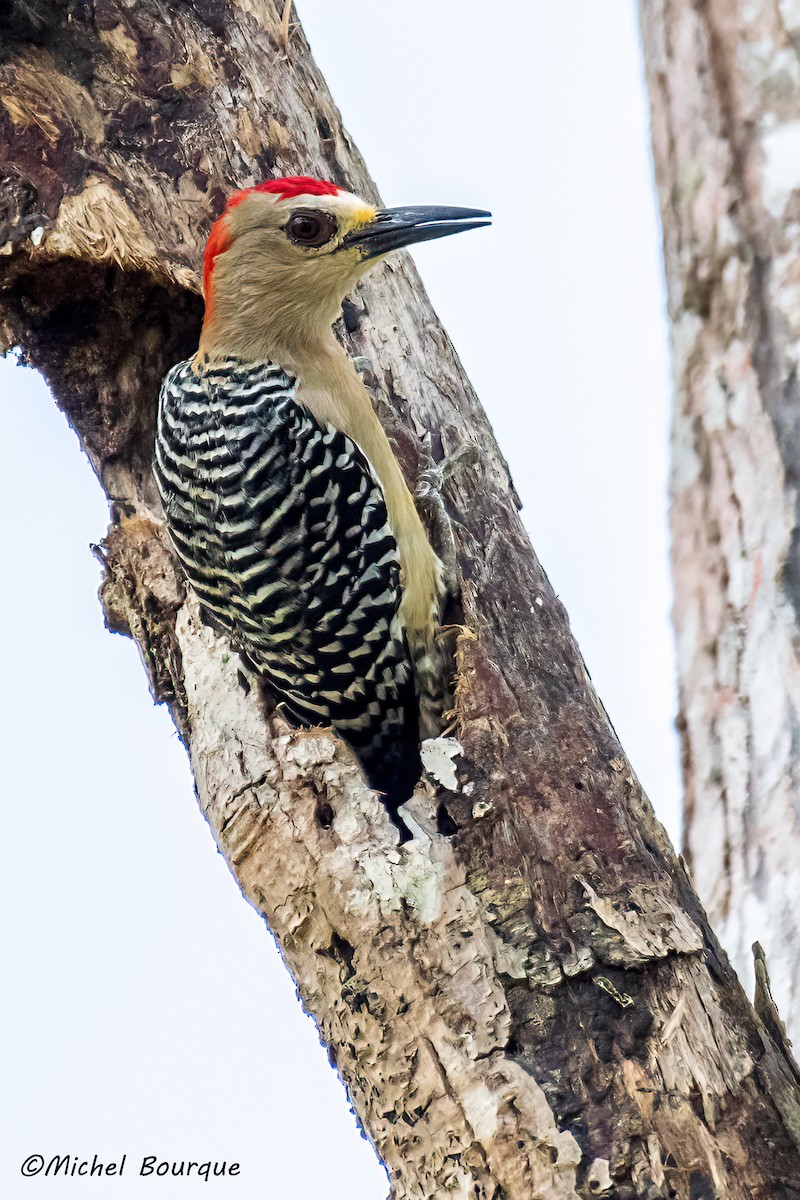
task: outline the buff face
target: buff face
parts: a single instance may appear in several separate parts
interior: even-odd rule
[[[273,336],[273,349],[292,346],[298,337],[314,339],[337,319],[343,299],[369,267],[387,254],[411,244],[486,225],[489,214],[482,210],[438,207],[377,208],[357,196],[326,182],[302,178],[265,183],[235,195],[209,236],[204,274],[208,333],[232,334],[232,323],[238,322],[240,343],[248,328],[255,333],[268,324]]]

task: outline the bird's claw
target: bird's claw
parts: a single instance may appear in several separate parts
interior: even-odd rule
[[[455,542],[451,522],[446,510],[443,498],[443,492],[458,470],[465,466],[476,465],[479,460],[478,447],[468,441],[464,443],[450,456],[439,464],[432,459],[430,433],[423,438],[421,458],[425,464],[418,476],[414,497],[429,520],[431,543],[443,566],[443,580],[447,593],[455,597],[458,593],[458,577]]]
[[[365,356],[352,356],[351,361],[365,386],[369,389],[377,389],[377,380],[373,363],[369,357]]]

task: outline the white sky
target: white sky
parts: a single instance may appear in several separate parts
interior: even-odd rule
[[[8,1197],[84,1195],[92,1186],[80,1180],[22,1180],[18,1165],[31,1153],[128,1158],[124,1179],[100,1184],[104,1199],[150,1195],[156,1184],[136,1177],[137,1157],[238,1160],[243,1173],[232,1180],[161,1185],[161,1195],[195,1195],[382,1200],[388,1189],[263,925],[239,894],[197,810],[182,748],[165,710],[153,707],[133,643],[105,633],[95,595],[100,571],[88,548],[107,528],[106,505],[71,432],[34,374],[0,361],[0,394],[7,449],[0,488],[5,514],[6,583],[0,594],[6,677],[0,725],[5,771],[2,871],[6,984],[0,1000],[4,1067],[0,1192]],[[414,254],[437,307],[486,406],[520,492],[535,546],[567,608],[599,693],[660,815],[675,838],[679,822],[666,521],[669,386],[659,248],[633,0],[511,1],[498,10],[468,0],[403,0],[403,4],[361,5],[351,20],[331,0],[299,0],[300,15],[323,71],[387,203],[468,204],[494,210],[493,230],[421,248]]]

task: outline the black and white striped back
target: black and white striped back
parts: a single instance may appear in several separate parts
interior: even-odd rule
[[[398,613],[401,596],[399,560],[380,485],[356,444],[332,426],[325,427],[295,401],[295,380],[272,363],[246,363],[233,358],[201,364],[189,361],[174,366],[162,383],[156,444],[155,474],[173,544],[204,609],[281,701],[283,710],[299,725],[332,725],[355,750],[371,785],[384,792],[391,812],[408,797],[420,773],[416,701],[408,652]]]

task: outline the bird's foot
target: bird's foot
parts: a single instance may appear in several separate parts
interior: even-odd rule
[[[373,389],[377,388],[377,379],[374,366],[372,360],[366,356],[352,356],[351,361],[362,381],[368,389]]]
[[[462,468],[478,464],[480,457],[478,447],[469,441],[464,443],[450,456],[439,464],[433,461],[430,448],[430,434],[423,439],[422,459],[425,464],[418,476],[415,492],[415,498],[419,507],[428,519],[432,546],[443,565],[443,582],[449,595],[458,596],[458,578],[455,542],[450,518],[447,513],[443,498],[444,491],[449,483]]]

